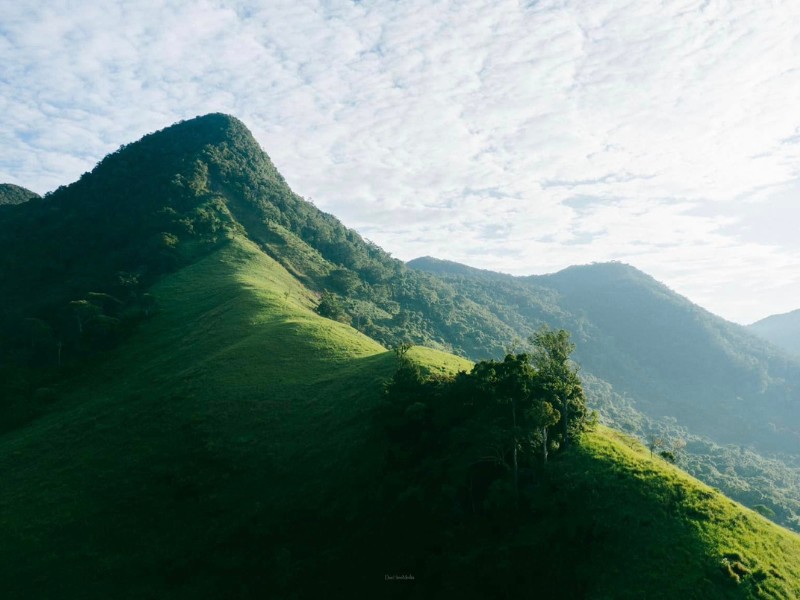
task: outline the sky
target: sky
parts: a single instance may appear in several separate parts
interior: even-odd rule
[[[553,272],[570,265],[616,260],[632,264],[714,313],[741,324],[800,307],[800,4],[797,0],[559,0],[357,1],[269,0],[260,2],[0,0],[0,180],[43,193],[74,181],[117,147],[184,118],[221,111],[242,119],[295,191],[402,260],[428,255],[518,275]]]

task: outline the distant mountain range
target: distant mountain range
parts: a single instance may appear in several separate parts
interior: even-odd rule
[[[659,439],[684,469],[784,525],[800,529],[800,362],[745,329],[712,315],[635,268],[617,262],[578,266],[547,276],[513,277],[427,257],[404,264],[294,193],[242,123],[227,115],[213,114],[176,124],[117,150],[73,184],[0,210],[0,465],[0,587],[19,597],[106,597],[125,589],[128,597],[240,597],[345,595],[329,587],[343,568],[362,594],[388,573],[387,535],[397,568],[417,568],[442,596],[483,597],[487,580],[498,590],[532,586],[550,576],[567,598],[704,593],[708,597],[763,597],[800,595],[800,540],[678,472],[628,438],[601,428],[531,485],[529,518],[505,538],[502,489],[485,490],[486,523],[469,521],[457,499],[464,481],[445,481],[431,491],[383,471],[386,443],[377,424],[384,383],[398,365],[390,346],[416,344],[410,355],[422,371],[445,377],[477,360],[527,348],[527,338],[543,325],[570,330],[589,401],[602,421],[646,440]],[[448,523],[423,520],[429,496]],[[445,466],[432,462],[424,467],[434,480]],[[447,534],[424,541],[444,526]]]
[[[756,322],[748,326],[748,329],[761,337],[782,348],[796,357],[800,357],[800,310],[796,310],[791,312],[783,314],[771,316]]]
[[[479,270],[454,263],[426,258],[410,261],[409,267],[433,273],[447,281],[464,297],[491,309],[497,316],[522,335],[544,322],[571,330],[577,342],[577,360],[589,373],[612,384],[617,392],[633,397],[639,410],[652,417],[673,417],[690,429],[724,443],[739,443],[743,438],[769,452],[795,448],[800,442],[800,413],[797,400],[800,387],[800,363],[741,327],[726,321],[697,306],[644,273],[623,263],[605,263],[571,267],[552,275],[517,277]],[[747,410],[731,409],[740,403],[747,403]]]

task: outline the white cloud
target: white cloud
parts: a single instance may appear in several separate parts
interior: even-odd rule
[[[578,262],[613,259],[629,261],[724,316],[744,321],[797,307],[800,285],[794,275],[800,252],[789,233],[771,238],[768,224],[796,222],[800,210],[785,194],[800,178],[800,4],[792,0],[601,2],[590,0],[543,0],[525,5],[513,0],[423,1],[370,1],[174,2],[100,3],[41,0],[0,4],[0,177],[42,192],[73,180],[116,147],[182,118],[213,111],[231,112],[246,122],[296,190],[403,259],[424,253],[517,273],[542,272]]]

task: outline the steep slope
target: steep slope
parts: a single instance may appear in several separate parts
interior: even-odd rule
[[[0,585],[5,597],[164,597],[223,597],[234,583],[253,595],[281,577],[287,547],[298,553],[288,562],[300,565],[313,557],[313,539],[329,544],[325,514],[343,510],[352,499],[344,495],[362,471],[374,471],[374,455],[365,446],[370,437],[369,410],[379,402],[382,383],[395,369],[395,355],[347,326],[316,316],[310,309],[314,297],[283,269],[243,238],[236,238],[211,255],[163,280],[152,292],[158,296],[161,311],[103,363],[57,388],[58,401],[35,423],[0,437],[0,463],[5,477],[0,496]],[[430,369],[450,370],[469,366],[459,359],[422,350],[415,355]],[[306,517],[306,529],[287,534],[283,529],[287,518],[299,528]]]
[[[387,588],[386,576],[408,567],[419,573],[419,595],[474,597],[523,595],[548,588],[574,596],[656,597],[699,588],[708,598],[797,597],[800,548],[796,537],[691,482],[677,483],[670,468],[601,430],[540,474],[538,485],[510,538],[496,535],[493,522],[466,519],[454,505],[447,523],[433,524],[402,556],[384,533],[399,532],[409,541],[426,520],[382,510],[377,493],[395,474],[382,472],[385,440],[373,417],[386,379],[397,367],[396,355],[354,329],[315,314],[319,291],[332,289],[354,324],[390,342],[406,339],[456,346],[473,355],[494,355],[518,333],[499,305],[487,306],[452,282],[412,271],[293,194],[241,123],[224,115],[208,115],[158,132],[109,156],[79,182],[5,212],[0,222],[0,281],[8,292],[2,303],[3,430],[0,434],[0,591],[4,597],[114,598],[327,597],[407,595],[408,588]],[[430,349],[414,348],[409,355],[428,372],[443,374],[470,367],[465,360]],[[538,287],[519,296],[534,315],[574,318],[558,306],[559,291]],[[644,550],[650,531],[657,531],[657,549]],[[529,328],[540,321],[517,314],[514,318]],[[576,330],[583,336],[592,324],[578,319]],[[35,407],[12,424],[4,417]],[[439,547],[424,541],[447,533]],[[677,561],[664,548],[680,549]]]
[[[245,234],[317,295],[326,291],[338,306],[331,314],[387,346],[406,341],[451,351],[475,359],[496,357],[543,324],[566,328],[573,333],[590,399],[607,422],[645,438],[650,434],[689,442],[683,464],[705,480],[751,506],[765,505],[781,523],[800,528],[800,458],[796,450],[797,413],[793,402],[799,369],[738,329],[707,314],[640,273],[619,265],[586,267],[547,278],[516,278],[429,259],[413,266],[432,269],[436,274],[410,269],[292,192],[245,126],[231,116],[212,114],[176,124],[119,149],[70,186],[4,211],[0,227],[0,345],[0,431],[11,430],[35,418],[53,402],[53,388],[60,379],[120,343],[148,317],[156,300],[146,290],[162,277],[211,253],[232,234]],[[620,307],[629,306],[635,296],[637,329]],[[771,449],[783,452],[778,457],[764,455]]]
[[[160,298],[160,311],[102,363],[58,388],[59,401],[37,422],[0,437],[0,465],[5,475],[0,497],[0,585],[5,597],[117,598],[312,597],[407,593],[388,587],[384,577],[402,567],[386,544],[384,522],[403,527],[403,515],[381,514],[369,491],[381,477],[381,440],[370,416],[380,401],[381,385],[396,366],[396,356],[347,326],[317,316],[309,309],[315,298],[286,271],[244,238],[236,236],[215,252],[165,278],[152,291]],[[611,432],[600,430],[572,453],[554,461],[533,501],[535,510],[506,543],[466,525],[476,539],[462,538],[448,563],[424,543],[414,547],[417,593],[485,598],[487,582],[505,576],[488,557],[515,547],[510,560],[520,582],[567,596],[664,597],[701,590],[709,598],[791,597],[800,593],[800,539],[731,503]],[[410,355],[428,370],[443,373],[470,366],[459,358],[415,348]],[[486,567],[481,573],[459,569],[477,556]],[[739,562],[738,582],[724,569]]]
[[[767,452],[800,448],[800,415],[798,393],[800,389],[800,363],[790,360],[740,327],[727,322],[694,305],[645,274],[631,267],[613,263],[570,268],[553,275],[536,278],[536,283],[559,291],[562,306],[574,313],[580,312],[601,331],[613,340],[614,366],[607,365],[608,347],[585,353],[582,359],[587,369],[613,383],[631,382],[619,388],[645,402],[647,414],[671,416],[692,429],[723,443],[750,443]]]
[[[797,596],[800,583],[800,568],[796,561],[799,537],[780,528],[736,504],[672,466],[651,457],[647,449],[631,439],[601,427],[597,432],[587,435],[581,447],[554,467],[552,483],[540,492],[540,501],[548,507],[546,522],[571,513],[574,517],[571,544],[582,547],[581,563],[590,565],[588,574],[569,575],[565,568],[564,583],[576,585],[575,597],[651,598],[728,597],[791,598]],[[550,530],[535,532],[556,545],[569,543],[558,537],[564,533]],[[764,540],[771,540],[770,547],[762,545]]]
[[[800,357],[800,310],[796,310],[788,313],[777,315],[773,315],[749,325],[748,329],[757,335],[783,349],[797,357]]]
[[[0,184],[0,206],[21,204],[31,199],[40,197],[39,195],[32,191],[17,185],[4,183],[6,184]]]

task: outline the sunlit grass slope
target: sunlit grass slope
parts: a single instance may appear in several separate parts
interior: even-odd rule
[[[287,514],[315,514],[347,502],[342,490],[378,459],[362,449],[372,424],[366,413],[379,401],[383,382],[397,367],[394,353],[345,325],[319,317],[310,310],[313,301],[308,292],[280,266],[245,239],[234,239],[223,249],[163,280],[153,291],[159,300],[160,312],[98,368],[59,392],[62,397],[49,414],[29,426],[0,438],[0,589],[4,598],[142,597],[227,597],[232,582],[244,577],[241,594],[280,575],[287,558],[269,545],[282,535],[280,520]],[[422,348],[411,352],[431,370],[464,368],[468,362]]]
[[[382,476],[382,441],[371,416],[385,381],[397,368],[397,357],[361,333],[312,313],[313,297],[291,275],[247,240],[235,238],[214,254],[162,280],[154,290],[161,310],[94,370],[64,385],[49,413],[28,426],[0,437],[0,596],[4,598],[240,598],[342,596],[354,580],[336,579],[339,566],[359,572],[360,583],[385,593],[380,549],[388,542],[370,537],[371,525],[362,516],[371,482]],[[800,539],[705,487],[626,438],[602,427],[565,455],[554,458],[532,501],[536,509],[514,537],[534,554],[521,554],[510,562],[542,583],[530,595],[552,588],[559,597],[618,598],[800,598]],[[466,360],[417,346],[408,355],[430,374],[470,368]],[[489,538],[465,540],[464,552],[486,544],[487,557],[497,556]],[[418,581],[409,591],[425,598],[425,581]],[[484,592],[465,580],[466,595]]]
[[[538,494],[543,517],[520,536],[532,536],[564,558],[552,557],[554,565],[574,564],[575,569],[561,568],[562,582],[553,582],[553,589],[569,590],[575,597],[610,598],[800,598],[800,537],[731,500],[650,453],[639,442],[601,426],[596,431],[585,436],[582,445],[551,464],[549,483]]]

